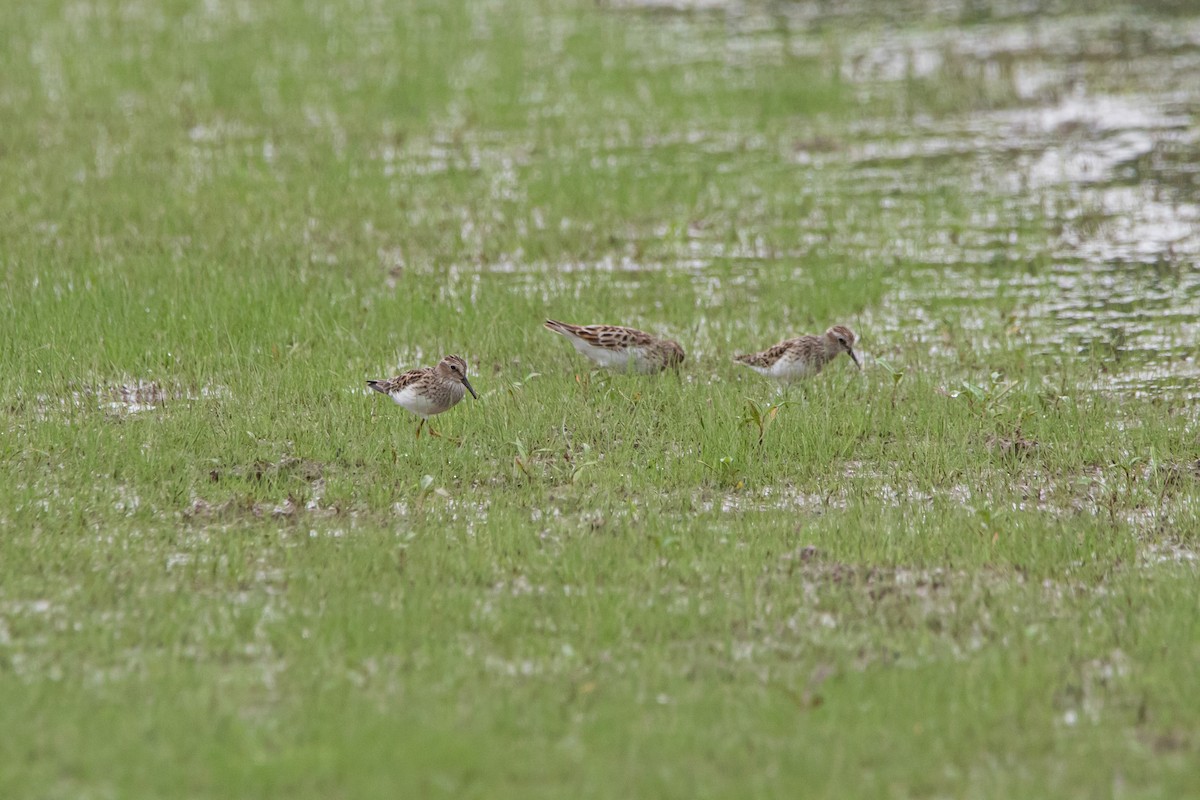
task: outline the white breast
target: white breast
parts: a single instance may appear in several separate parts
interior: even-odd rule
[[[409,386],[389,395],[398,405],[415,414],[424,418],[443,412],[453,405],[453,401],[449,406],[441,407],[434,398],[421,392],[414,386]]]
[[[820,372],[821,367],[802,359],[791,359],[784,357],[778,360],[769,368],[755,368],[758,372],[783,382],[789,382],[805,378]]]
[[[632,368],[641,372],[643,359],[639,348],[629,348],[615,349],[596,347],[582,339],[571,336],[570,339],[576,350],[600,366],[617,371],[626,371]]]

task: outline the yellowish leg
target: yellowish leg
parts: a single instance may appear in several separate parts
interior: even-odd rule
[[[420,437],[421,431],[426,422],[425,418],[422,418],[416,429],[416,438],[419,439]]]

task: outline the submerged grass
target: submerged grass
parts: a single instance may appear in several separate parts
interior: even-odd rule
[[[781,796],[801,784],[811,796],[1184,796],[1197,781],[1196,694],[1200,448],[1194,390],[1096,391],[1110,374],[1133,369],[1123,321],[1101,342],[1072,340],[1034,310],[1079,271],[1046,209],[1087,199],[1015,194],[964,174],[964,162],[881,146],[913,136],[912,116],[967,114],[1026,103],[1011,72],[955,62],[931,75],[851,82],[840,42],[859,36],[835,16],[798,30],[783,16],[650,13],[567,4],[98,4],[26,4],[5,17],[0,138],[0,328],[0,726],[0,796]],[[681,372],[652,378],[598,374],[539,323],[545,317],[633,324],[680,339],[689,355]],[[413,438],[416,420],[366,389],[363,381],[451,353],[467,357],[480,395],[434,421],[443,439]],[[836,321],[856,328],[868,358],[861,374],[845,359],[785,395],[728,358]],[[1192,375],[1196,310],[1187,271],[1160,260],[1150,283],[1178,298],[1152,324],[1173,369]]]

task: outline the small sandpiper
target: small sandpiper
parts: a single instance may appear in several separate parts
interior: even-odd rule
[[[681,346],[673,340],[661,339],[643,331],[627,327],[606,325],[579,326],[548,319],[543,326],[566,337],[578,352],[586,356],[599,366],[623,372],[632,371],[643,374],[651,374],[660,372],[667,368],[677,368],[684,362],[685,354]]]
[[[468,390],[476,400],[478,396],[466,376],[467,366],[465,360],[456,355],[447,355],[436,366],[416,368],[386,380],[368,380],[366,384],[373,389],[388,396],[403,408],[421,417],[415,433],[418,438],[429,417],[445,412],[460,402]],[[431,436],[441,436],[430,426],[429,431]]]
[[[842,352],[846,352],[861,370],[861,365],[853,349],[856,337],[850,329],[841,325],[832,326],[822,335],[806,335],[783,341],[761,352],[736,356],[735,361],[750,367],[760,374],[774,379],[786,385],[794,381],[815,375]]]

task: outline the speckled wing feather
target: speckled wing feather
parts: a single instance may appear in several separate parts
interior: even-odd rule
[[[556,332],[577,337],[594,347],[616,350],[637,346],[650,346],[657,342],[656,338],[640,330],[621,326],[599,325],[580,326],[547,319],[544,327]]]
[[[778,362],[788,351],[796,347],[799,340],[791,339],[779,343],[765,350],[755,353],[740,355],[735,357],[736,361],[750,366],[768,369]]]
[[[427,366],[410,370],[388,379],[382,380],[368,380],[367,384],[373,389],[386,395],[390,395],[420,380],[431,371]]]

